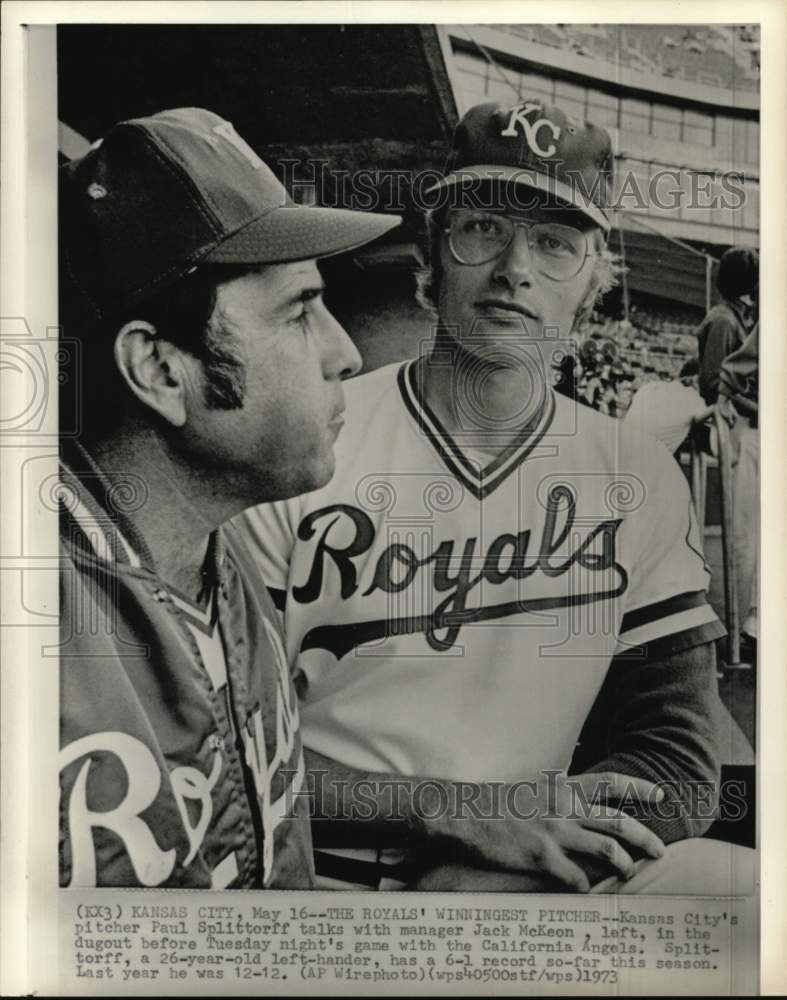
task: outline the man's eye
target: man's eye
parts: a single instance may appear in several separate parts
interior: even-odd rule
[[[463,227],[464,231],[471,234],[486,236],[492,236],[497,235],[499,228],[497,224],[492,220],[486,219],[478,219],[474,220],[469,220]]]
[[[561,254],[570,254],[574,252],[572,246],[566,241],[559,237],[549,234],[541,234],[538,239],[538,243],[542,250],[553,255]]]
[[[300,306],[300,310],[289,322],[305,332],[311,331],[311,320],[317,313],[319,309],[319,305],[322,301],[322,289],[307,290],[300,298],[299,302]]]

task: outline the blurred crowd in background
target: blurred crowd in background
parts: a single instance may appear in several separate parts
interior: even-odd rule
[[[689,314],[679,311],[669,313],[639,308],[632,304],[628,320],[609,318],[594,312],[574,333],[568,351],[560,351],[554,362],[555,387],[559,392],[612,417],[622,418],[627,414],[636,391],[649,382],[678,382],[693,387],[700,395],[699,372],[700,345],[697,336],[702,324]],[[739,305],[744,327],[750,330],[757,317],[756,303],[752,302]]]
[[[631,310],[629,320],[610,319],[594,313],[574,335],[570,350],[557,359],[555,365],[555,386],[558,391],[610,416],[621,417],[625,415],[637,390],[649,382],[689,379],[696,389],[698,372],[697,324],[681,314],[662,314],[638,309],[635,305]]]

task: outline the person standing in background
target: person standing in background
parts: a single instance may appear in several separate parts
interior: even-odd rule
[[[759,260],[757,250],[732,246],[721,258],[716,285],[723,300],[709,311],[698,331],[698,345],[700,366],[699,387],[705,401],[713,405],[720,399],[723,414],[732,427],[734,493],[733,512],[738,585],[738,598],[744,644],[749,656],[753,655],[758,631],[757,596],[757,576],[759,533],[759,447],[756,404],[757,382],[756,373],[743,392],[736,379],[740,363],[750,365],[752,357],[757,358],[758,337],[744,349],[758,318]],[[722,384],[722,370],[726,365],[727,374]],[[742,359],[737,353],[743,349]]]
[[[715,403],[719,393],[719,379],[722,363],[731,353],[739,348],[753,326],[757,305],[759,260],[757,250],[733,246],[722,255],[717,276],[717,289],[723,300],[711,308],[698,329],[699,383],[700,393],[709,405]]]
[[[730,426],[733,448],[733,512],[739,605],[741,613],[744,656],[755,657],[759,631],[758,623],[759,529],[759,443],[758,418],[759,343],[759,322],[737,350],[725,358],[720,371],[718,407]]]

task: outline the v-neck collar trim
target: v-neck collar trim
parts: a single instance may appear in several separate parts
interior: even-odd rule
[[[418,426],[420,432],[426,436],[446,466],[478,500],[483,499],[496,489],[531,453],[541,440],[551,424],[555,413],[554,391],[548,386],[546,397],[539,419],[534,429],[525,429],[482,469],[469,459],[445,428],[429,406],[419,389],[416,376],[417,359],[402,364],[397,375],[398,385],[407,410]]]
[[[197,603],[168,583],[167,588],[170,597],[191,624],[209,637],[213,635],[218,619],[218,604],[216,586],[212,586],[207,592],[202,601]]]

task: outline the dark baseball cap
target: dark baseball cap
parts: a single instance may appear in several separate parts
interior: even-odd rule
[[[430,190],[464,184],[472,186],[480,180],[525,185],[577,209],[606,232],[611,228],[608,213],[613,164],[612,148],[609,134],[603,128],[575,120],[557,107],[545,105],[541,99],[531,98],[510,106],[495,102],[477,105],[467,112],[456,127],[451,150],[445,167],[446,177]]]
[[[202,108],[180,108],[116,124],[85,156],[61,168],[60,201],[60,238],[61,272],[95,318],[102,318],[173,283],[200,264],[262,265],[319,258],[354,249],[378,237],[402,222],[400,216],[296,205],[270,169],[225,119]]]

